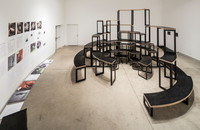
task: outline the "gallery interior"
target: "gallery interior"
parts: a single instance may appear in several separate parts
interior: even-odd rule
[[[69,130],[103,130],[162,129],[193,129],[191,130],[200,129],[200,101],[199,87],[200,81],[200,54],[199,50],[200,46],[199,42],[200,18],[198,13],[200,12],[200,0],[123,0],[118,1],[110,0],[88,0],[84,1],[78,0],[19,0],[17,1],[1,1],[0,8],[0,125],[0,129],[5,130]]]

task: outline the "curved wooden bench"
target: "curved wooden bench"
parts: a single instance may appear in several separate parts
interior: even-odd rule
[[[116,59],[108,57],[103,53],[101,52],[93,52],[92,54],[94,59],[96,60],[95,71],[96,76],[103,74],[104,74],[104,62],[106,65],[107,63],[110,68],[110,80],[112,86],[116,79],[116,68],[115,70],[116,63]],[[97,70],[97,61],[101,62],[103,63],[103,67],[102,65],[103,69],[102,72],[98,73]],[[114,79],[113,78],[112,71],[114,71]],[[114,70],[113,69],[114,67]]]
[[[169,89],[165,91],[153,93],[144,93],[144,104],[146,108],[150,115],[151,116],[153,116],[153,110],[154,108],[158,108],[170,106],[177,104],[181,102],[186,102],[184,103],[188,104],[188,99],[191,94],[192,94],[193,88],[193,82],[191,77],[186,75],[180,68],[177,67],[173,69],[176,69],[177,73],[177,81],[175,85]]]
[[[84,50],[80,50],[82,51],[78,52],[74,58],[74,63],[75,67],[74,68],[76,71],[76,82],[80,82],[81,81],[86,80],[86,70],[85,57]],[[78,70],[82,70],[80,69],[84,69],[84,78],[80,79],[78,79]]]

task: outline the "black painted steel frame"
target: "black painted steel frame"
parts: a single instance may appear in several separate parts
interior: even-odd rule
[[[105,63],[97,59],[95,59],[95,74],[96,76],[104,74],[104,68],[105,66],[104,65]],[[116,80],[116,70],[117,66],[116,68],[117,64],[115,63],[113,64],[111,64],[109,65],[110,69],[110,82],[112,86],[113,84]],[[98,73],[97,71],[97,67],[102,67],[102,72],[100,72]],[[97,66],[97,61],[98,61],[100,65],[102,62],[103,65],[102,66],[98,65],[100,66]],[[113,77],[113,70],[114,72],[114,80]],[[113,69],[114,67],[114,71]]]
[[[86,67],[81,68],[75,69],[76,77],[76,83],[79,82],[86,80]],[[84,69],[84,78],[80,79],[78,79],[78,71]]]
[[[151,74],[152,74],[152,63],[148,66],[144,66],[140,64],[139,63],[138,75],[143,78],[147,80],[148,78],[148,73]],[[140,71],[145,72],[145,76],[143,76],[139,73]],[[148,71],[148,68],[150,68],[150,71]],[[145,67],[145,70],[142,69]]]

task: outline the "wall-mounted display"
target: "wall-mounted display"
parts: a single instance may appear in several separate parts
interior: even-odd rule
[[[37,30],[36,29],[36,22],[31,22],[31,31]]]
[[[15,53],[13,54],[12,55],[8,57],[8,72],[15,64]]]
[[[9,32],[8,36],[11,37],[9,36],[14,36],[16,33],[16,23],[9,23],[8,28],[8,34]]]
[[[37,44],[37,48],[38,50],[41,46],[41,41],[38,41]]]
[[[17,57],[17,62],[18,64],[21,60],[22,62],[23,56],[23,49],[22,49],[18,52]]]
[[[36,43],[32,43],[30,47],[30,49],[31,53],[35,51],[36,47]]]
[[[26,22],[25,24],[24,22],[24,32],[26,32],[30,31],[30,22]]]
[[[37,29],[42,29],[42,21],[38,21],[40,22],[37,22]]]
[[[23,22],[18,22],[17,25],[17,34],[19,34],[23,33]]]

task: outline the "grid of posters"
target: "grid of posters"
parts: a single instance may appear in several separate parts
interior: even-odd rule
[[[7,52],[9,56],[8,59],[8,71],[12,69],[14,66],[22,61],[24,56],[26,56],[30,53],[34,52],[36,49],[40,49],[43,46],[47,44],[45,43],[47,42],[43,43],[42,38],[45,37],[45,31],[40,30],[43,28],[42,25],[42,21],[27,21],[25,22],[16,22],[8,23],[8,35],[9,39],[8,40],[7,49],[5,47],[6,44],[2,44],[1,42],[0,49],[1,49],[0,54],[2,57],[6,55],[5,51],[8,50]],[[13,37],[16,35],[18,37]],[[16,50],[20,50],[18,51],[16,53]],[[2,48],[4,48],[6,49],[2,49]],[[39,31],[36,31],[37,30]]]

